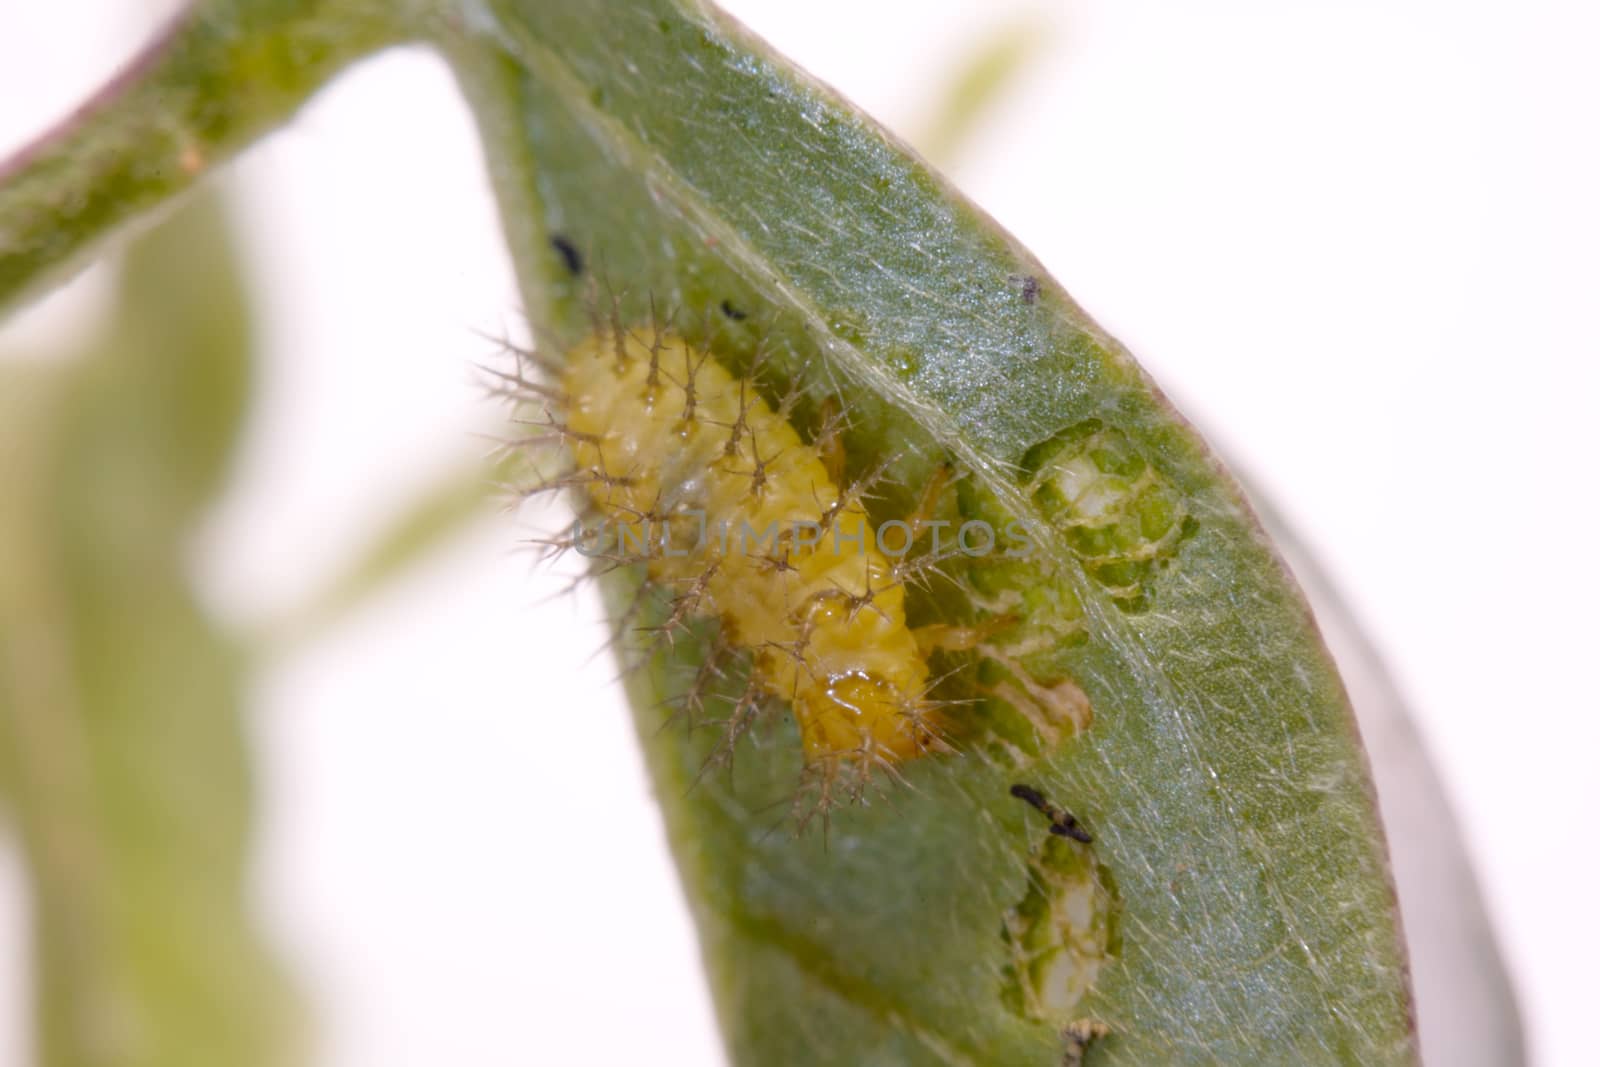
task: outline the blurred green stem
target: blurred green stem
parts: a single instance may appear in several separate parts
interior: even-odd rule
[[[0,309],[8,306],[75,262],[99,237],[191,186],[201,175],[289,117],[339,70],[365,55],[405,39],[399,29],[422,5],[364,0],[198,0],[174,19],[111,81],[74,114],[10,160],[0,163]]]

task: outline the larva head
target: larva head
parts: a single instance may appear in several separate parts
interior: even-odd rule
[[[930,716],[921,697],[928,673],[910,632],[904,625],[904,588],[885,583],[866,605],[840,593],[815,595],[805,606],[804,638],[815,662],[829,664],[833,671],[817,684],[799,687],[795,704],[807,757],[825,759],[860,754],[879,761],[898,762],[926,752],[932,743]]]
[[[902,694],[883,679],[868,673],[848,673],[828,679],[824,684],[810,687],[796,699],[796,713],[807,758],[814,761],[862,757],[893,764],[923,753],[928,748],[927,730],[919,727]]]

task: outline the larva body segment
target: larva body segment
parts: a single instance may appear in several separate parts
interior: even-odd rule
[[[900,762],[928,750],[935,742],[927,691],[929,668],[905,619],[905,595],[862,507],[836,484],[816,449],[747,384],[676,336],[659,332],[648,342],[624,333],[589,338],[569,354],[562,376],[567,436],[585,492],[603,522],[612,528],[619,559],[645,558],[649,579],[677,597],[674,613],[716,617],[728,642],[751,653],[754,684],[770,696],[791,702],[808,761]]]

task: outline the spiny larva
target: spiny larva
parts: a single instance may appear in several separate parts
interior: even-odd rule
[[[808,760],[893,765],[938,747],[938,720],[930,698],[928,661],[906,619],[904,589],[869,520],[857,494],[843,489],[818,448],[809,442],[748,383],[673,333],[657,332],[647,340],[623,331],[593,336],[569,352],[560,373],[561,430],[575,461],[574,477],[601,518],[600,545],[588,551],[630,561],[645,559],[650,580],[674,593],[673,620],[702,615],[719,619],[726,640],[752,655],[752,685],[792,706]],[[898,536],[914,539],[916,524],[901,522]]]

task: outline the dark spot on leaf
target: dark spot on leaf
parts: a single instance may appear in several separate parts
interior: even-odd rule
[[[736,321],[744,321],[747,317],[747,312],[734,306],[731,302],[725,299],[720,304],[720,309],[725,316],[731,320]]]
[[[1031,275],[1011,275],[1009,280],[1019,285],[1022,297],[1025,303],[1031,305],[1036,303],[1040,290],[1040,283],[1038,277]]]
[[[1038,789],[1024,784],[1014,784],[1010,790],[1010,795],[1024,801],[1046,816],[1050,821],[1050,832],[1057,836],[1069,838],[1085,844],[1092,843],[1093,839],[1072,814],[1051,804]]]
[[[581,274],[583,269],[583,259],[576,246],[566,237],[558,234],[550,237],[550,244],[560,256],[564,265],[569,272],[575,276]]]

